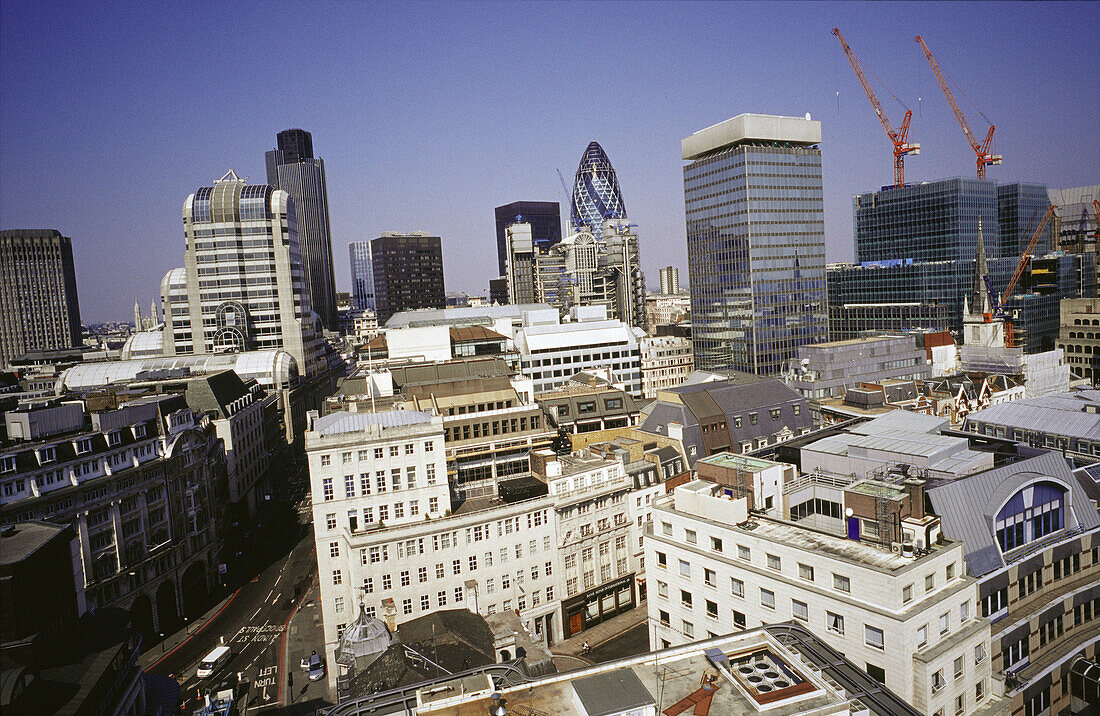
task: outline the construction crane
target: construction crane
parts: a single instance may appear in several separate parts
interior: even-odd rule
[[[1002,156],[993,154],[989,151],[992,143],[995,127],[991,123],[983,143],[979,144],[965,117],[955,99],[948,85],[945,77],[938,63],[919,34],[914,40],[920,44],[928,62],[953,110],[957,120],[976,155],[977,178],[986,179],[986,165],[1001,165]]]
[[[1027,247],[1022,255],[1013,275],[1003,291],[1001,300],[993,314],[999,317],[1004,317],[1006,305],[1011,298],[1015,287],[1025,268],[1039,239],[1057,208],[1053,205],[1049,205],[1038,227],[1032,236]]]
[[[1096,230],[1094,233],[1095,238],[1100,242],[1100,200],[1095,200],[1094,198],[1093,202],[1094,212],[1096,216],[1097,224]]]
[[[898,188],[905,187],[904,172],[904,157],[909,154],[918,155],[920,147],[919,143],[908,143],[908,135],[912,113],[907,107],[900,130],[895,130],[888,118],[865,74],[858,56],[852,51],[838,28],[833,28],[832,32],[838,39],[880,122],[893,144],[894,166],[894,185]],[[895,99],[904,106],[900,99],[891,92]]]

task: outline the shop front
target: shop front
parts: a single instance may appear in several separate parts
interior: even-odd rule
[[[636,606],[634,587],[634,574],[631,573],[566,600],[562,603],[565,637],[569,638],[593,626],[632,609]]]

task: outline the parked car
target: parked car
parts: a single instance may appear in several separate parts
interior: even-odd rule
[[[325,675],[324,663],[320,656],[315,653],[310,656],[308,677],[312,681],[316,681],[322,679]]]

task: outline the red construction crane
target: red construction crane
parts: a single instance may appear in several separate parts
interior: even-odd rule
[[[1014,273],[1003,291],[1000,303],[995,310],[995,315],[1004,317],[1006,305],[1011,298],[1015,286],[1023,272],[1039,238],[1056,210],[1055,205],[1049,205],[1038,227],[1031,238],[1027,247],[1022,255]]]
[[[937,62],[922,38],[919,34],[915,39],[920,45],[943,91],[949,102],[960,125],[976,156],[977,176],[980,180],[986,178],[986,165],[1001,165],[1002,156],[989,153],[995,129],[991,123],[983,143],[979,144],[966,119],[955,99]]]
[[[856,54],[852,51],[838,28],[833,28],[832,32],[838,39],[879,120],[893,144],[894,164],[894,183],[897,188],[905,187],[904,174],[904,156],[911,154],[915,155],[919,154],[920,144],[908,142],[908,135],[912,113],[907,109],[902,122],[900,130],[895,130],[888,118],[866,76],[863,71],[861,62]]]

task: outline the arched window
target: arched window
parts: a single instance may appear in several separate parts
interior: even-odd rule
[[[1003,552],[1007,552],[1064,528],[1064,506],[1066,489],[1052,482],[1038,482],[1022,489],[1010,498],[998,513],[996,519],[996,529],[998,542]]]

